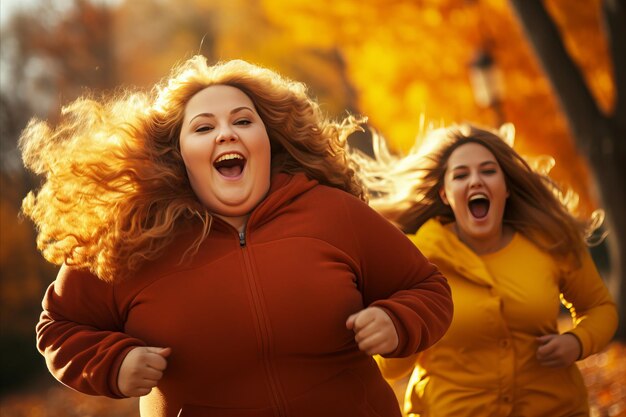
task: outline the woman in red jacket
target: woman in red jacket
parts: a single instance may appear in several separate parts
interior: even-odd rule
[[[358,128],[356,119],[335,123],[323,117],[317,104],[307,96],[305,86],[243,61],[230,61],[210,66],[198,55],[173,70],[169,79],[149,93],[130,93],[101,102],[81,98],[65,108],[60,124],[55,129],[40,121],[32,121],[20,139],[25,166],[47,177],[41,189],[25,198],[23,210],[39,228],[38,244],[47,260],[63,266],[44,297],[42,315],[37,327],[38,345],[52,373],[63,383],[84,393],[114,397],[141,396],[141,416],[256,416],[400,416],[394,393],[383,379],[371,355],[406,356],[429,347],[443,335],[451,321],[452,303],[446,280],[401,232],[369,208],[344,149],[346,136]]]

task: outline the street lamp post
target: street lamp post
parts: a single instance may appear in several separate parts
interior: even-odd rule
[[[475,100],[478,106],[485,108],[490,108],[495,114],[498,127],[504,123],[505,119],[502,107],[502,91],[498,71],[491,53],[486,49],[480,48],[475,57],[470,64],[469,68],[470,72],[470,80]]]

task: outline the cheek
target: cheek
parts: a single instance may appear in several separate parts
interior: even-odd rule
[[[251,153],[255,155],[258,160],[260,164],[259,169],[266,170],[270,170],[271,158],[271,149],[269,139],[266,137],[261,137],[250,146]]]
[[[271,160],[268,153],[267,159],[266,157],[261,165],[256,169],[257,185],[258,193],[264,196],[270,188],[271,168]]]
[[[497,190],[497,194],[502,200],[506,200],[509,194],[506,183],[505,182],[503,178],[497,178],[493,183],[491,187],[492,187],[493,190]]]
[[[458,206],[460,198],[459,194],[461,192],[458,187],[451,186],[447,186],[445,190],[445,196],[447,200],[448,205],[449,205],[453,208]]]
[[[192,172],[211,163],[209,159],[212,151],[212,148],[205,143],[201,142],[191,142],[189,141],[185,142],[181,141],[180,146],[180,153],[184,164],[188,172]]]
[[[180,148],[180,152],[182,159],[186,166],[193,160],[193,157],[194,153],[191,145],[188,141],[180,139],[182,140],[179,143]]]
[[[265,130],[260,129],[254,134],[254,138],[251,142],[249,146],[259,153],[263,153],[269,152],[270,146],[270,141]]]
[[[194,180],[194,175],[197,171],[197,167],[198,163],[194,162],[196,158],[192,155],[181,153],[182,158],[184,165],[185,171],[186,171],[189,178],[192,182],[192,185]]]

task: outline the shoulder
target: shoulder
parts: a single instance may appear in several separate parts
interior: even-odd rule
[[[369,206],[366,202],[354,195],[349,192],[339,188],[327,185],[319,184],[314,190],[319,193],[319,195],[332,200],[343,202],[347,204],[351,204],[363,206],[369,208]]]
[[[336,234],[340,231],[354,236],[359,235],[359,240],[365,235],[374,236],[380,233],[387,234],[389,230],[400,235],[404,235],[398,228],[362,200],[346,191],[326,185],[317,185],[299,199],[297,211],[304,218],[310,220],[311,224],[324,224],[323,228],[328,229],[331,234]]]
[[[460,263],[474,263],[477,258],[473,251],[460,241],[449,225],[444,225],[436,219],[430,219],[422,225],[414,235],[408,235],[409,239],[419,248],[422,253],[438,265],[443,264],[457,265]]]
[[[332,186],[320,184],[319,183],[308,190],[301,195],[301,198],[318,206],[326,205],[330,205],[336,208],[339,206],[343,206],[365,208],[370,209],[367,203],[346,191]]]
[[[109,287],[113,284],[100,278],[86,268],[81,268],[74,266],[63,264],[59,269],[55,283],[58,291],[72,286],[82,285],[95,286],[103,288]]]
[[[428,246],[447,241],[454,240],[455,237],[448,228],[435,219],[429,219],[417,230],[415,234],[408,234],[407,236],[418,246]]]
[[[358,222],[361,219],[371,219],[382,220],[386,223],[390,222],[374,209],[366,202],[346,191],[333,187],[324,185],[320,185],[313,190],[312,197],[322,206],[324,210],[328,210],[333,212],[336,217],[342,214]]]

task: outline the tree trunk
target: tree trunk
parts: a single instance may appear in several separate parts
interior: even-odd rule
[[[616,104],[612,115],[602,114],[586,84],[580,70],[573,61],[565,49],[559,31],[540,0],[509,0],[555,92],[569,125],[579,152],[586,157],[594,173],[602,204],[607,216],[610,265],[609,287],[618,305],[620,323],[615,339],[626,341],[626,282],[623,262],[626,258],[626,201],[625,197],[626,183],[626,124],[624,91],[626,86],[625,62],[626,54],[621,54],[626,46],[626,20],[623,6],[619,0],[605,0],[604,7],[606,30],[614,65],[614,77],[616,88]]]

